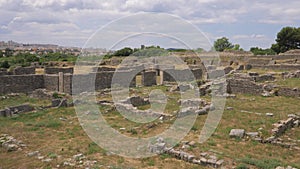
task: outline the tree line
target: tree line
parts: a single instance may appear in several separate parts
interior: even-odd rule
[[[254,54],[257,55],[272,55],[286,52],[286,51],[294,49],[300,49],[300,26],[299,28],[293,27],[284,27],[277,33],[277,37],[275,40],[276,43],[271,46],[270,48],[264,49],[257,47],[253,47],[249,50]],[[217,39],[214,43],[214,49],[219,52],[231,50],[244,50],[240,48],[238,44],[233,45],[229,40],[228,38],[224,37]]]

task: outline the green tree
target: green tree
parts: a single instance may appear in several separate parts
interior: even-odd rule
[[[282,53],[292,49],[300,49],[300,26],[299,28],[291,27],[283,27],[280,32],[278,32],[276,40],[276,44],[273,44],[271,48],[273,50],[278,53]]]
[[[132,54],[133,53],[133,49],[129,48],[130,47],[125,47],[125,48],[115,51],[113,55],[116,56],[128,56]]]
[[[214,46],[215,50],[221,52],[227,49],[233,49],[234,47],[234,46],[230,41],[229,43],[229,39],[225,37],[221,37],[223,38],[218,39],[214,42]]]
[[[239,44],[235,44],[233,48],[233,50],[237,51],[241,50],[243,49],[241,49]]]

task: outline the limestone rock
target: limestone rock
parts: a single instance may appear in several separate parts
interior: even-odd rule
[[[243,129],[232,129],[230,132],[229,136],[232,137],[239,138],[243,138],[245,134],[245,130]]]

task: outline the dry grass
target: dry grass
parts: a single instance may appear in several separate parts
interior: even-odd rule
[[[86,155],[88,159],[93,159],[99,161],[95,168],[138,168],[207,168],[198,165],[194,165],[171,158],[167,156],[159,156],[143,159],[131,159],[110,155],[104,150],[95,145],[81,128],[73,108],[61,108],[57,109],[53,108],[48,110],[41,110],[11,118],[0,118],[0,133],[6,133],[11,135],[20,140],[24,141],[28,146],[22,152],[6,152],[0,148],[0,167],[5,168],[49,168],[63,163],[63,159],[72,157],[74,154],[82,153]],[[262,144],[248,140],[231,139],[228,135],[231,128],[243,128],[247,131],[257,131],[258,128],[263,128],[262,135],[268,136],[272,127],[272,123],[287,118],[287,114],[294,113],[299,111],[299,99],[282,97],[274,97],[264,98],[259,96],[243,95],[238,95],[236,99],[227,99],[226,106],[233,107],[233,110],[225,110],[222,118],[216,131],[211,138],[202,144],[199,144],[185,151],[190,152],[198,156],[200,152],[207,151],[215,152],[219,157],[225,159],[227,168],[241,164],[246,165],[252,168],[259,168],[259,166],[249,165],[252,161],[258,160],[262,166],[267,162],[262,159],[270,159],[273,163],[278,162],[282,165],[293,165],[299,167],[299,160],[300,152],[296,150],[292,150],[268,144]],[[158,134],[165,130],[172,122],[159,123],[148,129],[147,125],[137,124],[123,118],[118,112],[111,111],[103,114],[108,122],[117,130],[122,127],[126,128],[123,134],[134,137],[146,137]],[[197,141],[202,127],[207,116],[205,115],[198,117],[194,126],[190,132],[184,139],[190,141],[192,140]],[[44,163],[34,157],[25,157],[26,152],[36,151],[37,149],[44,155],[55,153],[58,157],[50,163]],[[12,98],[1,101],[1,106],[4,107],[13,103],[18,104],[24,102],[34,103],[38,100],[29,100],[25,95],[18,98]],[[152,89],[159,88],[167,92],[167,88],[160,85],[159,87],[137,88],[130,93],[140,95],[147,96]],[[166,111],[173,112],[176,108],[178,94],[168,93],[173,99],[170,99]],[[299,140],[300,130],[297,128],[287,132],[286,137]],[[243,113],[242,110],[260,113],[263,115]],[[267,117],[264,113],[274,113],[274,117]],[[62,121],[58,119],[63,116],[68,121]],[[101,110],[109,110],[109,107],[100,107]],[[109,99],[109,96],[101,96],[102,99]],[[135,133],[130,129],[135,128]],[[43,104],[42,100],[39,104]]]

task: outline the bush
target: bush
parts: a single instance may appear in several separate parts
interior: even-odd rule
[[[256,47],[253,47],[249,50],[255,55],[274,55],[277,53],[271,49],[264,49]]]
[[[52,97],[56,99],[61,98],[57,92],[54,92],[52,95]]]
[[[8,61],[3,61],[5,62],[1,62],[0,65],[1,68],[6,68],[7,70],[10,66],[10,63],[9,65]]]

